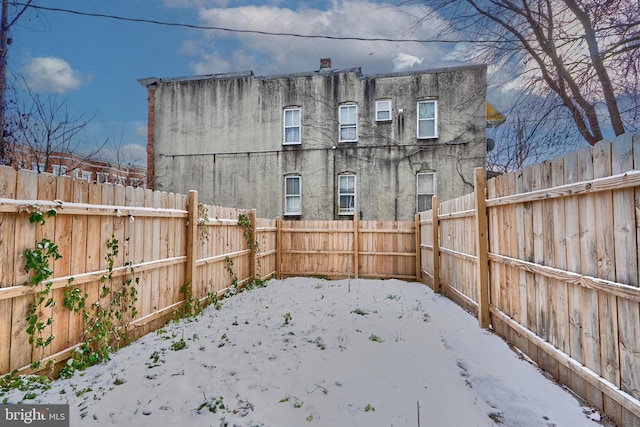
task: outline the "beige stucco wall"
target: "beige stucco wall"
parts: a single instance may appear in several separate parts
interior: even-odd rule
[[[358,69],[341,71],[331,70],[286,76],[256,77],[251,74],[207,76],[188,79],[145,79],[145,84],[153,80],[155,108],[153,128],[154,136],[155,189],[183,193],[198,189],[200,201],[217,205],[256,209],[261,217],[282,216],[284,211],[284,175],[299,174],[302,178],[302,219],[336,219],[337,175],[343,172],[355,173],[357,177],[357,210],[363,219],[396,220],[413,219],[416,207],[416,172],[436,172],[438,197],[443,200],[471,192],[474,167],[484,167],[486,141],[485,124],[486,66],[478,65],[413,73],[363,76]],[[416,136],[416,112],[417,100],[434,99],[438,100],[439,138],[419,141]],[[358,142],[338,142],[338,105],[355,102],[358,106]],[[302,107],[302,145],[283,145],[283,109],[292,106]],[[392,99],[392,122],[375,122],[375,103],[377,99]]]

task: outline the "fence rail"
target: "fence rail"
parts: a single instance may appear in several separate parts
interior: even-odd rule
[[[477,171],[475,194],[440,203],[434,198],[434,210],[420,214],[422,273],[426,283],[477,315],[481,326],[489,326],[562,382],[621,425],[640,425],[640,273],[638,256],[640,249],[640,134],[619,136],[615,142],[603,141],[592,147],[486,181],[486,190],[483,171]]]

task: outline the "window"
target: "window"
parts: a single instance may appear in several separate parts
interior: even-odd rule
[[[380,100],[376,102],[376,121],[392,121],[391,110],[391,100]]]
[[[89,182],[91,182],[92,177],[92,173],[89,171],[83,171],[81,172],[82,176],[82,179],[85,180]]]
[[[105,172],[97,172],[97,182],[100,183],[104,183],[108,182],[109,174]]]
[[[301,215],[301,176],[286,176],[285,179],[285,215]]]
[[[289,108],[284,110],[284,144],[301,144],[301,108]]]
[[[353,142],[357,141],[357,105],[344,105],[339,107],[339,142]]]
[[[338,215],[353,215],[355,212],[355,204],[356,175],[340,175],[338,178]]]
[[[54,176],[61,176],[66,175],[67,169],[67,167],[66,166],[58,165],[53,165],[52,167]]]
[[[32,162],[32,170],[37,172],[40,173],[44,172],[45,171],[45,167],[44,163],[42,163]]]
[[[417,136],[419,139],[438,138],[437,129],[437,101],[420,101],[417,105]]]
[[[435,194],[435,173],[418,173],[416,183],[416,194],[417,200],[416,202],[417,212],[427,211],[432,209],[432,198]]]

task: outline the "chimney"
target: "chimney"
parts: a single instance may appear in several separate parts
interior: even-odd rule
[[[331,69],[332,65],[331,64],[331,58],[321,58],[320,61],[320,70],[329,69]]]

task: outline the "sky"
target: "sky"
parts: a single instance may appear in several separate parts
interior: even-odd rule
[[[86,145],[99,144],[108,138],[109,146],[132,147],[129,161],[146,161],[143,147],[146,143],[147,92],[137,79],[151,77],[175,77],[251,70],[261,76],[285,73],[318,70],[320,58],[332,58],[333,69],[361,67],[364,74],[371,74],[423,69],[452,65],[454,44],[339,40],[262,35],[155,24],[42,9],[30,9],[11,30],[8,65],[10,75],[28,84],[32,92],[65,99],[72,115],[92,119],[83,137]],[[371,38],[410,39],[431,39],[443,21],[416,24],[415,17],[424,15],[417,7],[400,9],[380,0],[291,1],[287,0],[36,0],[35,4],[41,7],[178,24],[271,32]]]

